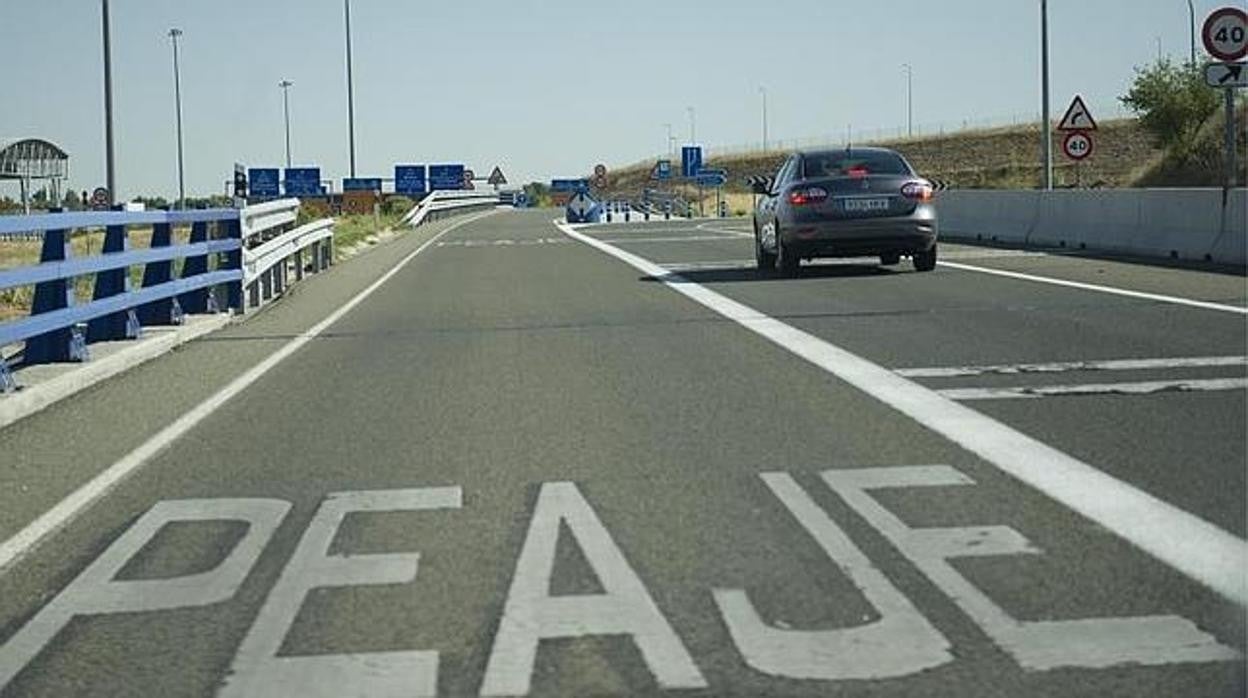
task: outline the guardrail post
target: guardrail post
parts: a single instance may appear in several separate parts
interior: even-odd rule
[[[320,250],[322,255],[323,254],[321,268],[326,269],[333,264],[333,238],[329,238],[324,240]]]
[[[140,322],[144,325],[181,325],[184,319],[182,309],[176,297],[152,302],[140,307],[138,313]],[[142,287],[146,288],[170,282],[173,278],[172,271],[173,264],[172,260],[148,263],[144,268]],[[153,249],[172,246],[172,225],[167,223],[154,224],[150,246]]]
[[[303,257],[303,251],[302,248],[296,250],[294,254],[295,278],[296,283],[302,280],[304,276]]]
[[[45,363],[63,361],[86,361],[88,354],[81,328],[65,328],[31,338],[24,345],[23,362],[27,364]],[[72,279],[57,279],[36,284],[31,312],[31,316],[71,307],[74,301]],[[40,263],[68,260],[72,255],[70,231],[62,229],[44,231]]]
[[[89,342],[138,338],[140,331],[140,326],[135,312],[133,308],[91,320],[88,324],[87,338]],[[130,291],[129,267],[97,272],[94,287],[93,300],[100,300]],[[119,253],[129,250],[126,225],[115,225],[106,227],[104,244],[102,250],[102,254]]]
[[[178,296],[178,301],[184,311],[190,313],[202,313],[217,312],[215,300],[209,287],[188,292]],[[185,258],[183,262],[181,278],[185,279],[206,273],[208,269],[209,257],[205,254]],[[192,227],[189,243],[194,244],[206,243],[209,239],[209,224],[205,222],[195,222]]]
[[[231,219],[222,222],[226,230],[226,237],[230,239],[236,239],[240,241],[240,248],[224,253],[224,268],[232,270],[242,270],[242,251],[241,247],[242,233],[241,219]],[[228,283],[227,288],[227,307],[239,313],[244,312],[242,281]]]

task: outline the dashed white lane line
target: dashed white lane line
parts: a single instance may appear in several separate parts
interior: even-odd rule
[[[1238,604],[1248,605],[1248,546],[1243,539],[985,415],[824,340],[793,327],[687,279],[674,275],[651,261],[581,233],[561,221],[554,223],[568,236],[605,253],[658,280],[672,290],[759,335],[892,407],[1072,510],[1105,527],[1158,560]]]
[[[1221,356],[1217,357],[1187,357],[1140,359],[1098,360],[969,366],[905,368],[894,370],[899,375],[910,378],[944,378],[989,375],[1002,375],[1099,371],[1132,371],[1192,368],[1248,366],[1248,356]]]
[[[1248,378],[1225,378],[1221,379],[1206,379],[1128,382],[1076,385],[998,387],[982,388],[958,388],[938,390],[939,394],[950,399],[960,401],[1014,399],[1035,399],[1048,397],[1106,395],[1133,395],[1137,396],[1173,392],[1202,392],[1240,390],[1248,388]]]
[[[6,571],[11,564],[32,550],[48,536],[61,528],[131,475],[146,463],[221,407],[319,335],[374,293],[424,251],[435,245],[440,238],[461,227],[494,213],[489,211],[451,225],[402,259],[383,275],[320,322],[279,349],[207,399],[200,403],[89,481],[0,545],[0,573]]]
[[[948,268],[971,272],[987,274],[1020,280],[1053,285],[1133,298],[1243,315],[1248,315],[1248,307],[1244,307],[1120,288],[1033,275],[1017,272],[988,268],[964,264],[942,261],[940,265]]]

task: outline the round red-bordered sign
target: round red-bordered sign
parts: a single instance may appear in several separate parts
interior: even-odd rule
[[[1248,14],[1236,7],[1226,7],[1215,11],[1205,21],[1202,32],[1204,46],[1211,56],[1222,61],[1236,61],[1248,54]]]
[[[1091,155],[1094,149],[1094,143],[1092,137],[1089,133],[1079,131],[1069,133],[1063,141],[1062,148],[1064,154],[1069,158],[1073,160],[1080,161],[1085,159]]]

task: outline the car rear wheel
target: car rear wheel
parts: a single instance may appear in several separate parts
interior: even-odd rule
[[[920,252],[916,252],[913,256],[913,264],[916,271],[923,272],[929,272],[935,269],[938,256],[937,245],[933,244],[931,248],[926,251]]]
[[[892,266],[900,263],[901,255],[897,252],[888,252],[880,255],[880,261],[882,266]]]
[[[777,267],[781,275],[787,277],[795,277],[798,273],[800,262],[800,258],[795,251],[790,245],[786,245],[782,237],[778,228],[776,229],[776,261]]]
[[[774,271],[776,260],[776,255],[768,251],[762,246],[761,235],[757,226],[755,224],[754,234],[756,261],[758,271],[765,273]]]

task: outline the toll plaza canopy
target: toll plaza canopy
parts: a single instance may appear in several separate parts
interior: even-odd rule
[[[66,152],[50,142],[40,139],[8,139],[0,138],[0,180],[19,180],[21,187],[21,199],[28,213],[31,187],[34,180],[51,180],[52,201],[60,201],[61,182],[68,176],[69,158]]]

